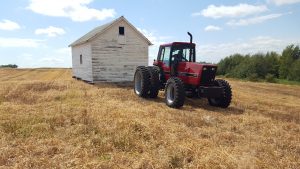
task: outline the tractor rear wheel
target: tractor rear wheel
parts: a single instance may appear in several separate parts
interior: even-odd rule
[[[212,106],[220,107],[222,108],[226,108],[230,105],[232,98],[232,93],[230,84],[226,81],[221,79],[218,79],[214,82],[216,86],[224,87],[223,88],[223,93],[221,97],[217,98],[208,98],[209,104]]]
[[[181,79],[180,79],[176,77],[172,77],[170,78],[169,78],[166,84],[165,89],[165,101],[168,106],[174,108],[179,108],[183,106],[185,99],[185,90],[184,85]]]
[[[150,81],[150,75],[147,68],[144,66],[138,66],[134,75],[134,92],[139,96],[144,98],[148,96],[148,93],[150,89],[151,84]]]
[[[150,81],[151,85],[149,90],[149,94],[148,94],[150,98],[156,98],[159,92],[160,87],[159,72],[157,68],[151,66],[147,67],[147,68],[150,75]]]

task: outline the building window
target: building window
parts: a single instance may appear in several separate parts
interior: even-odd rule
[[[123,27],[119,27],[119,35],[125,35],[125,28]]]
[[[80,64],[82,64],[82,53],[80,56]]]

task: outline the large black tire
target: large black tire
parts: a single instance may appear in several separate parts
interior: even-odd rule
[[[177,77],[173,77],[169,78],[166,84],[165,89],[165,101],[168,106],[174,108],[179,108],[183,106],[184,105],[185,97],[185,91],[184,84],[181,79],[180,79]]]
[[[136,94],[141,97],[146,98],[148,95],[150,88],[151,84],[150,79],[150,75],[148,69],[144,66],[138,66],[134,75],[134,90],[135,94]]]
[[[147,68],[150,75],[150,84],[151,84],[148,95],[149,95],[150,98],[156,98],[159,92],[160,86],[159,73],[159,69],[155,68],[157,67],[150,66],[148,67]]]
[[[230,84],[226,81],[221,79],[218,79],[214,81],[214,84],[217,86],[223,87],[223,93],[221,97],[219,98],[208,98],[209,104],[212,106],[220,107],[222,108],[226,108],[230,105],[232,98],[232,93]]]

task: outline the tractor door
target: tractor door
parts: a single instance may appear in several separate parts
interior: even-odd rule
[[[176,76],[178,76],[182,81],[186,83],[188,79],[188,77],[187,75],[189,70],[188,69],[187,64],[189,61],[189,53],[186,52],[189,51],[189,48],[183,48],[185,47],[181,45],[179,46],[174,46],[171,53],[171,59],[172,63],[170,63],[170,65],[171,75]]]
[[[161,74],[163,81],[167,81],[169,79],[170,75],[170,69],[169,65],[170,59],[171,50],[171,46],[161,46],[160,49],[158,58],[157,63],[157,67],[158,65],[161,69],[162,74]]]

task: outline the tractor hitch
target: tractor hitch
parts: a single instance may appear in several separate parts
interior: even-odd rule
[[[198,95],[199,97],[212,98],[220,98],[223,94],[224,90],[223,87],[213,86],[205,87],[207,86],[200,86],[198,89]]]

